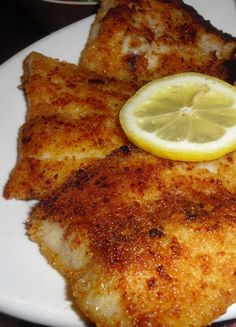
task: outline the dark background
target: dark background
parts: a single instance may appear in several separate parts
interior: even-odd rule
[[[98,5],[70,5],[46,2],[39,0],[0,0],[0,60],[0,64],[24,48],[47,35],[71,23],[95,13],[97,11]]]
[[[18,2],[17,0],[13,1],[7,0],[1,0],[0,3],[0,50],[0,64],[27,46],[48,34],[48,33],[38,26],[32,18],[24,9]]]
[[[48,34],[66,25],[86,16],[94,12],[85,12],[77,11],[77,8],[73,8],[73,14],[68,18],[64,19],[61,10],[63,9],[59,7],[58,14],[59,14],[53,26],[42,25],[42,21],[37,20],[34,15],[28,11],[21,1],[17,0],[0,0],[0,64],[1,64],[18,52],[34,42],[42,38]],[[39,327],[39,325],[28,323],[5,315],[0,313],[0,327]],[[232,326],[236,327],[236,320],[227,324],[223,323],[213,325],[216,327],[223,326],[227,327]],[[48,7],[48,15],[50,16],[51,8]]]

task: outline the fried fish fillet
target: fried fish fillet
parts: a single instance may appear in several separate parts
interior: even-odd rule
[[[203,19],[192,7],[187,5],[181,0],[101,0],[101,8],[91,29],[89,39],[80,59],[80,66],[105,77],[123,80],[148,81],[175,73],[188,71],[204,73],[232,82],[236,81],[236,38],[223,33],[212,26],[210,22]]]
[[[24,62],[23,86],[25,91],[28,103],[28,109],[26,121],[20,129],[19,138],[19,158],[6,186],[4,194],[6,198],[27,199],[42,199],[60,185],[67,178],[71,171],[87,164],[92,160],[103,158],[113,150],[127,142],[126,138],[119,124],[118,114],[122,105],[136,90],[135,86],[129,83],[102,80],[97,78],[94,74],[78,71],[77,65],[61,62],[55,59],[46,57],[38,53],[31,53]]]
[[[39,244],[42,252],[48,259],[67,279],[78,307],[84,314],[99,326],[137,326],[141,327],[174,326],[206,326],[223,313],[236,299],[236,181],[233,177],[236,173],[236,152],[232,153],[218,160],[207,163],[193,163],[175,162],[155,157],[132,146],[123,146],[104,159],[98,161],[85,169],[78,170],[59,190],[36,206],[31,215],[28,230],[31,238]]]

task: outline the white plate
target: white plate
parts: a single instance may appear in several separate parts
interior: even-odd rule
[[[24,224],[28,216],[32,202],[17,201],[0,198],[0,311],[29,321],[57,327],[81,327],[86,325],[76,312],[72,308],[71,302],[67,299],[65,282],[61,276],[50,266],[46,262],[39,252],[36,244],[30,241],[25,234]],[[20,78],[22,74],[22,61],[30,51],[37,51],[49,56],[76,63],[84,46],[93,17],[90,17],[67,27],[45,38],[22,51],[0,66],[0,97],[1,101],[0,126],[0,186],[2,191],[8,176],[16,161],[16,141],[19,126],[25,121],[26,104],[22,92],[17,87],[20,83]],[[236,10],[234,0],[209,0],[205,1],[193,0],[185,1],[194,6],[205,18],[210,19],[215,26],[236,36]],[[220,317],[219,320],[236,318],[236,305],[232,305],[224,316]]]

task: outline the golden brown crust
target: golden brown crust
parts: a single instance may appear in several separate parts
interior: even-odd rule
[[[215,76],[232,82],[236,80],[235,69],[236,38],[223,33],[212,26],[209,21],[204,20],[193,8],[178,0],[164,1],[142,0],[136,1],[132,0],[126,1],[120,0],[118,1],[110,1],[108,6],[107,1],[102,1],[100,10],[90,32],[90,37],[80,59],[80,66],[106,77],[127,80],[149,81],[156,78],[180,72],[188,71],[199,72]],[[232,68],[234,65],[234,73]]]
[[[129,146],[123,146],[105,159],[85,170],[81,169],[74,173],[58,193],[52,195],[49,199],[41,203],[45,216],[62,221],[64,226],[68,225],[68,232],[66,237],[81,225],[86,224],[89,229],[94,251],[103,256],[105,261],[112,266],[135,261],[133,255],[137,256],[136,247],[145,246],[153,237],[152,232],[156,231],[158,235],[153,236],[158,238],[164,235],[163,227],[174,219],[176,224],[183,226],[190,226],[196,230],[213,230],[224,224],[235,224],[236,215],[229,215],[228,207],[230,211],[236,204],[234,196],[235,185],[229,185],[225,165],[230,169],[224,158],[214,162],[218,170],[216,175],[206,171],[194,163],[179,163],[154,157],[136,148]],[[231,158],[235,159],[235,154],[231,154]],[[138,260],[145,259],[138,256]]]
[[[154,157],[134,147],[125,146],[88,168],[79,170],[54,194],[47,200],[40,203],[35,209],[31,217],[30,234],[44,247],[44,238],[37,236],[33,226],[47,221],[61,229],[64,234],[64,244],[72,240],[74,250],[86,241],[89,245],[87,252],[90,256],[89,263],[93,272],[98,267],[96,287],[103,282],[102,274],[106,274],[107,281],[115,279],[113,287],[119,292],[122,305],[128,315],[126,326],[205,326],[224,312],[228,306],[236,300],[236,244],[235,240],[236,224],[236,185],[229,182],[230,173],[235,173],[235,153],[211,163],[218,172],[214,173],[207,168],[195,163],[180,163]],[[87,297],[92,290],[87,288],[86,295],[82,291],[87,269],[83,268],[65,272],[71,284],[78,306],[84,308],[81,296]],[[93,316],[94,307],[85,313],[101,326],[113,326],[112,322]],[[59,257],[63,257],[59,249]],[[100,296],[106,296],[105,292]]]
[[[137,87],[131,84],[106,80],[99,78],[94,74],[79,70],[77,66],[46,57],[37,53],[31,53],[24,62],[24,69],[23,84],[28,103],[28,108],[25,124],[20,128],[18,146],[19,150],[18,161],[6,186],[4,194],[6,198],[30,199],[34,198],[41,199],[55,189],[69,175],[70,171],[85,165],[95,159],[103,158],[114,149],[128,141],[120,127],[118,119],[119,110],[122,105],[135,91]]]
[[[134,90],[134,85],[125,83],[118,83],[98,77],[96,74],[82,70],[78,70],[77,65],[72,64],[48,57],[36,52],[31,52],[24,61],[24,66],[23,85],[26,95],[28,103],[27,120],[31,120],[39,116],[54,116],[61,117],[65,119],[77,119],[86,115],[96,113],[107,113],[111,115],[112,113],[116,115],[118,106],[127,99]]]

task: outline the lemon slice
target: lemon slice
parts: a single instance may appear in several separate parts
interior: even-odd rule
[[[181,73],[152,81],[139,89],[135,95],[130,98],[120,111],[120,123],[128,138],[139,147],[157,156],[174,160],[189,161],[199,161],[212,160],[220,157],[227,153],[236,149],[236,87],[216,78],[197,73]]]

